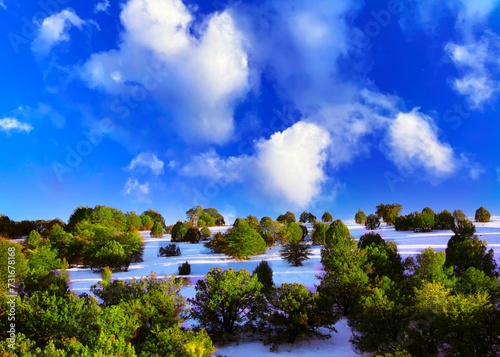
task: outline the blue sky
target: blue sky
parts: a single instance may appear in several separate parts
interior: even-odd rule
[[[487,0],[365,1],[230,1],[160,0],[96,1],[46,0],[27,2],[0,0],[0,178],[0,212],[16,220],[61,218],[66,221],[76,206],[110,205],[124,210],[141,212],[150,207],[160,211],[170,223],[183,218],[185,211],[196,204],[218,208],[229,220],[250,214],[276,216],[290,209],[298,215],[304,210],[320,215],[328,209],[336,218],[351,218],[359,207],[370,214],[378,203],[402,203],[404,213],[430,206],[436,210],[461,209],[471,215],[482,204],[494,214],[500,214],[499,96],[500,84],[500,1]]]

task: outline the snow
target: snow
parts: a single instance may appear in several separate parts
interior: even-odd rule
[[[144,255],[144,262],[131,264],[127,272],[113,273],[113,278],[128,280],[134,278],[140,278],[154,272],[161,278],[177,274],[179,265],[186,261],[190,262],[192,274],[188,276],[191,286],[182,288],[181,293],[185,298],[194,297],[195,293],[194,284],[200,279],[213,267],[240,269],[253,271],[261,260],[267,260],[272,268],[274,281],[277,286],[285,282],[291,283],[296,282],[303,284],[312,291],[319,282],[316,276],[322,272],[320,257],[321,246],[313,246],[311,258],[301,267],[292,267],[279,256],[280,247],[269,248],[265,254],[253,257],[246,261],[238,261],[221,254],[212,254],[203,244],[175,243],[181,248],[181,257],[157,257],[159,248],[170,243],[170,235],[166,235],[162,238],[151,238],[148,232],[141,232],[145,242]],[[335,356],[357,356],[349,340],[351,333],[346,321],[342,320],[336,324],[337,333],[331,332],[332,338],[325,340],[308,340],[294,346],[280,346],[278,353],[270,352],[269,347],[264,345],[259,341],[217,348],[216,354],[229,357],[240,356],[273,356],[277,355],[302,357],[322,355]],[[428,247],[432,247],[435,251],[444,251],[453,231],[436,231],[428,233],[399,232],[383,224],[376,231],[385,239],[395,242],[402,259],[418,254]],[[477,236],[488,242],[488,247],[494,249],[497,262],[500,256],[500,216],[493,216],[490,223],[476,223]],[[89,269],[73,268],[68,270],[70,278],[70,289],[79,294],[89,292],[90,286],[100,281],[100,274],[94,273]],[[349,220],[345,222],[354,238],[358,238],[367,232],[364,227]],[[227,226],[210,228],[212,233],[228,230]]]

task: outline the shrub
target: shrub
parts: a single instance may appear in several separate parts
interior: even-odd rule
[[[172,242],[179,242],[183,241],[184,236],[188,230],[189,226],[186,222],[177,221],[175,225],[172,227],[171,238]]]
[[[380,225],[380,221],[377,215],[373,214],[371,214],[366,218],[365,225],[366,229],[371,230],[377,229]]]
[[[213,238],[204,244],[205,247],[209,249],[214,253],[219,254],[223,253],[224,255],[227,251],[228,247],[228,245],[223,234],[219,232],[218,232],[214,234]]]
[[[355,222],[358,224],[363,224],[365,223],[367,218],[365,213],[360,209],[358,209],[358,211],[355,215]]]
[[[160,221],[155,221],[152,228],[150,232],[150,236],[156,238],[161,238],[163,235],[163,227]]]
[[[402,205],[400,204],[380,204],[376,206],[376,214],[379,219],[382,218],[386,224],[390,226],[394,225],[395,220],[399,215],[402,209]]]
[[[475,221],[478,222],[489,222],[491,218],[491,215],[489,211],[482,206],[476,210],[475,215]]]
[[[190,265],[187,261],[178,267],[178,274],[181,275],[190,275],[191,273],[191,267]]]
[[[411,215],[405,215],[403,216],[398,216],[395,221],[394,226],[396,231],[410,231],[414,229],[413,221],[412,217],[409,216]]]
[[[179,247],[178,247],[174,244],[170,244],[165,247],[160,247],[158,256],[163,257],[179,256],[181,255],[181,251]]]

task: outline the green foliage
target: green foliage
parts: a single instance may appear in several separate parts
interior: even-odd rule
[[[178,274],[181,275],[190,275],[191,273],[191,267],[189,263],[187,261],[178,267]]]
[[[225,224],[224,217],[214,208],[208,208],[204,209],[199,205],[194,207],[193,207],[186,212],[187,217],[191,225],[195,227],[216,226],[220,226]]]
[[[24,241],[23,243],[24,247],[27,251],[32,251],[38,249],[42,244],[42,239],[40,235],[37,231],[33,230],[32,230],[28,236]]]
[[[266,244],[260,234],[245,221],[241,220],[239,224],[236,225],[228,231],[224,237],[225,242],[227,245],[224,253],[234,258],[241,259],[247,259],[254,255],[266,253]]]
[[[330,247],[339,243],[337,242],[343,241],[350,238],[350,232],[347,226],[339,219],[337,219],[331,224],[326,233],[325,238],[325,244]]]
[[[161,222],[157,221],[155,221],[152,228],[150,232],[150,236],[155,238],[159,238],[163,237],[164,230],[162,225]]]
[[[153,222],[157,221],[161,222],[162,225],[164,230],[167,228],[164,217],[157,211],[153,210],[150,207],[149,209],[145,211],[140,215],[143,216],[149,216],[152,218]]]
[[[426,211],[425,210],[418,214],[417,215],[414,221],[413,226],[415,232],[430,232],[433,230],[435,223],[435,215],[433,211]]]
[[[252,274],[252,276],[256,275],[258,280],[262,285],[262,290],[261,288],[262,293],[266,295],[270,293],[274,287],[273,276],[273,271],[268,262],[263,260],[259,264],[255,269]]]
[[[310,249],[308,245],[302,242],[295,243],[290,243],[284,246],[284,247],[280,252],[280,256],[284,259],[290,264],[295,267],[303,265],[303,261],[308,260],[311,254]]]
[[[70,217],[67,227],[68,231],[72,232],[76,229],[78,224],[83,221],[87,221],[93,224],[105,225],[110,228],[123,232],[128,229],[126,215],[121,211],[115,208],[97,205],[93,208],[85,207],[78,207]]]
[[[453,212],[453,216],[455,220],[455,222],[462,221],[463,221],[467,220],[467,216],[460,210],[456,210]]]
[[[0,239],[0,261],[3,262],[4,267],[0,271],[0,296],[7,293],[9,288],[9,284],[16,284],[21,281],[21,277],[25,272],[27,265],[25,257],[21,250],[21,245],[4,239]],[[15,271],[15,278],[9,277],[9,272]],[[0,309],[0,316],[1,314],[1,307]]]
[[[376,206],[376,214],[379,219],[382,218],[386,224],[390,226],[394,225],[396,219],[399,215],[402,209],[402,205],[400,204],[380,204]]]
[[[292,223],[296,222],[296,218],[294,213],[290,211],[287,211],[285,214],[278,216],[277,221],[283,223]]]
[[[482,206],[476,210],[475,215],[475,221],[478,222],[489,222],[491,218],[491,215],[489,211]]]
[[[265,241],[267,247],[273,246],[278,238],[278,234],[280,229],[280,224],[274,221],[270,217],[264,216],[260,221],[258,230],[262,237]]]
[[[143,214],[140,216],[142,225],[141,226],[141,230],[146,230],[144,231],[151,230],[155,222],[151,216],[144,214]]]
[[[331,213],[327,211],[325,212],[324,212],[321,218],[322,220],[322,222],[329,223],[331,223],[333,221],[333,217]]]
[[[194,227],[190,227],[186,232],[186,233],[181,241],[186,242],[188,242],[194,244],[199,243],[202,237],[201,233],[199,229]]]
[[[366,229],[370,230],[374,230],[378,228],[380,225],[380,221],[378,216],[374,214],[370,214],[366,219],[365,224]]]
[[[297,283],[284,283],[276,289],[270,300],[270,305],[268,314],[266,318],[268,325],[268,342],[279,343],[294,343],[299,339],[313,337],[326,338],[331,337],[319,331],[322,326],[322,320],[319,315],[316,302],[317,296],[310,292],[304,285]]]
[[[164,257],[179,256],[181,255],[181,251],[179,247],[174,244],[170,244],[165,247],[160,247],[159,250],[158,256]]]
[[[401,282],[404,278],[404,265],[398,252],[396,244],[390,241],[383,241],[377,244],[373,243],[365,247],[363,250],[366,254],[366,261],[363,267],[371,279],[380,279],[384,277],[387,277],[396,282]]]
[[[101,247],[91,259],[90,264],[91,269],[95,271],[101,271],[106,265],[113,271],[127,271],[130,263],[130,258],[125,252],[124,248],[119,242],[115,241],[109,241]]]
[[[380,235],[380,234],[372,232],[368,232],[360,237],[359,242],[358,240],[357,246],[359,249],[363,249],[371,245],[374,245],[385,244],[385,242]]]
[[[206,329],[213,341],[228,341],[236,338],[239,333],[246,328],[252,325],[254,319],[257,314],[259,303],[261,296],[260,292],[262,285],[258,280],[256,275],[250,276],[249,272],[243,269],[237,272],[232,269],[223,271],[219,268],[212,268],[207,274],[204,279],[198,281],[195,286],[196,292],[196,297],[188,300],[192,307],[190,314],[191,318],[198,320],[200,326]]]
[[[461,219],[456,220],[455,225],[452,229],[456,236],[463,238],[469,238],[473,236],[476,231],[475,225],[469,220],[466,218],[459,218]]]
[[[141,216],[137,215],[137,213],[133,211],[132,211],[125,214],[128,227],[129,230],[137,230],[137,231],[141,230],[143,226],[143,222],[142,221]]]
[[[355,215],[355,222],[358,224],[365,224],[367,218],[365,212],[360,209],[358,209],[357,213]]]
[[[477,236],[469,237],[464,237],[456,234],[449,239],[446,251],[446,266],[452,267],[456,275],[461,276],[471,267],[484,272],[489,277],[498,276],[497,266],[494,257],[494,251],[491,249],[487,251],[487,246],[486,241],[481,241]]]
[[[440,230],[451,230],[453,229],[455,225],[454,218],[450,211],[449,211],[445,209],[438,214],[436,215],[435,224],[435,229]]]
[[[321,222],[316,222],[314,225],[312,235],[312,243],[315,245],[324,245],[326,241],[326,232],[328,231],[329,227],[330,226],[325,223]]]
[[[279,229],[278,236],[281,244],[296,243],[300,242],[303,237],[303,231],[300,225],[294,222],[286,223]]]
[[[211,236],[211,232],[207,227],[203,227],[201,230],[201,234],[203,238],[203,239],[207,239]]]
[[[180,242],[184,241],[184,236],[189,228],[189,224],[186,222],[177,221],[175,225],[172,227],[171,238],[172,242]]]
[[[454,286],[456,280],[453,275],[453,267],[445,267],[446,255],[444,252],[436,252],[430,247],[416,256],[416,261],[408,260],[407,266],[409,265],[412,272],[412,277],[413,285],[418,288],[422,287],[427,283],[440,283],[447,287],[451,287]]]
[[[228,243],[225,238],[225,237],[222,233],[218,232],[214,234],[213,239],[205,243],[205,247],[209,248],[213,253],[220,254],[225,254],[228,250]]]
[[[304,212],[301,213],[299,220],[299,222],[304,223],[313,223],[313,225],[316,221],[316,215],[315,217],[312,213],[304,211]]]

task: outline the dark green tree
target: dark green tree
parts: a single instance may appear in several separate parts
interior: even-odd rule
[[[377,215],[379,219],[383,219],[386,224],[390,226],[394,225],[395,220],[399,216],[402,209],[402,205],[400,204],[380,204],[376,206],[376,215]]]
[[[366,218],[365,225],[366,229],[370,230],[374,230],[378,228],[380,225],[380,221],[377,215],[373,214],[371,214]]]
[[[438,214],[436,215],[435,224],[435,229],[440,230],[451,230],[453,229],[455,225],[454,218],[450,211],[449,211],[445,209]]]
[[[283,223],[292,223],[296,222],[296,218],[294,213],[290,211],[287,211],[285,214],[278,216],[277,221]]]
[[[339,219],[337,219],[331,224],[326,233],[325,240],[325,245],[330,247],[336,244],[340,241],[346,240],[350,238],[350,232],[347,226]]]
[[[312,235],[312,243],[315,245],[324,245],[326,241],[326,232],[328,231],[329,227],[330,226],[325,223],[321,222],[316,222],[314,225]]]
[[[478,222],[489,222],[491,218],[491,215],[489,211],[482,206],[476,210],[475,215],[475,221]]]
[[[355,222],[358,224],[365,224],[367,218],[365,213],[360,209],[358,209],[357,213],[355,215]]]
[[[325,212],[324,212],[321,218],[322,220],[322,222],[329,223],[331,223],[333,221],[333,217],[331,213],[327,211]]]
[[[315,217],[312,213],[304,211],[300,216],[299,221],[301,223],[313,223],[313,225],[316,221],[316,215]]]
[[[284,246],[284,247],[280,252],[280,256],[284,259],[290,264],[295,267],[302,266],[304,261],[310,259],[311,251],[308,245],[302,242],[298,242],[296,243],[290,243]]]
[[[189,225],[185,222],[177,221],[175,225],[172,227],[171,238],[172,242],[182,242],[187,231],[189,227]]]
[[[260,234],[245,221],[241,220],[239,224],[236,225],[225,234],[224,240],[227,245],[224,253],[232,257],[239,259],[247,259],[254,255],[266,253],[266,244]]]
[[[262,285],[262,290],[261,288],[262,293],[266,295],[270,293],[274,287],[273,276],[273,271],[271,267],[267,261],[263,260],[257,266],[253,272],[252,276],[256,275],[258,280]]]

